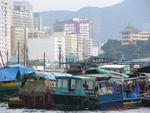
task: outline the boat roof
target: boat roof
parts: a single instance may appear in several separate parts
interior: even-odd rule
[[[103,69],[99,67],[90,67],[92,68],[88,68],[87,71],[93,70],[97,70],[99,73],[100,74],[109,74],[111,73],[107,70]]]
[[[57,76],[56,79],[60,79],[58,78],[62,79],[60,78],[71,79],[75,79],[88,80],[95,80],[95,78],[94,77],[86,76],[81,76],[77,75],[79,76]]]
[[[121,69],[119,68],[123,68],[127,65],[120,65],[113,64],[109,65],[104,65],[99,67],[102,68],[116,68]]]
[[[39,77],[40,77],[46,80],[56,80],[55,75],[51,74],[53,73],[43,72],[36,72],[38,78]]]
[[[112,71],[110,72],[112,76],[112,77],[116,78],[116,77],[121,79],[124,78],[128,78],[130,76],[124,73],[121,73]]]
[[[28,74],[24,77],[27,79],[32,79],[30,78],[34,79],[37,78],[41,78],[45,80],[56,80],[56,77],[63,76],[73,76],[71,74],[63,73],[57,73],[45,72],[41,71],[37,71],[34,73]]]
[[[27,67],[17,64],[13,65],[8,65],[2,68],[0,68],[0,82],[11,81],[23,80],[21,79],[23,78],[25,74],[33,73],[34,71],[34,70],[28,67]]]

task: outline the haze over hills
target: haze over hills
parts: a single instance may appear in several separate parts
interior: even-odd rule
[[[120,34],[118,33],[121,31],[129,24],[134,26],[140,30],[149,31],[150,31],[150,12],[149,14],[150,8],[150,0],[125,0],[125,1],[116,5],[109,7],[102,8],[94,7],[85,7],[77,11],[48,11],[42,12],[40,13],[43,18],[43,24],[46,25],[52,25],[58,20],[62,20],[74,18],[74,17],[85,18],[92,20],[93,24],[93,32],[94,42],[101,42],[101,43],[105,42],[109,39],[119,39]]]

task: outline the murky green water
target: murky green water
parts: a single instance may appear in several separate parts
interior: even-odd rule
[[[43,110],[29,109],[9,109],[7,105],[7,103],[0,103],[0,113],[150,113],[150,108],[142,108],[136,109],[126,110],[112,111],[75,111],[69,112],[57,111],[47,110]]]

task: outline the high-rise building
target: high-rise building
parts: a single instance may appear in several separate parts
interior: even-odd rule
[[[42,60],[44,59],[43,55],[44,57],[44,51],[46,55],[46,61],[47,61],[52,64],[54,63],[58,64],[60,60],[60,62],[65,62],[65,55],[66,57],[65,52],[65,41],[64,34],[62,33],[54,33],[53,35],[48,38],[38,39],[28,39],[28,45],[29,51],[30,51],[28,55],[29,55],[29,60]]]
[[[81,46],[82,44],[82,48],[79,49],[78,49],[77,53],[78,53],[79,60],[82,59],[87,58],[85,57],[90,57],[92,54],[92,50],[91,52],[93,43],[92,36],[92,24],[90,20],[86,19],[73,18],[72,20],[58,21],[55,23],[53,28],[54,32],[64,32],[68,35],[65,36],[67,36],[67,40],[65,40],[69,42],[67,46],[66,47],[67,53],[68,51],[67,55],[72,53],[74,54],[76,53],[72,51],[75,50],[76,45],[75,45],[76,43],[71,45],[71,41],[72,41],[76,42],[74,41],[78,40],[78,48],[79,48],[79,44]],[[74,36],[72,35],[73,33],[74,35]],[[69,38],[70,36],[70,40]]]
[[[34,24],[34,28],[38,30],[41,30],[42,28],[42,18],[39,13],[34,13],[33,16]]]
[[[66,58],[71,59],[75,62],[77,60],[82,60],[83,58],[83,39],[80,35],[74,34],[67,34],[69,33],[65,34],[65,38],[66,52]],[[72,60],[68,60],[66,61],[70,61]]]
[[[98,56],[99,54],[99,50],[98,46],[93,46],[92,49],[92,56]]]
[[[64,21],[56,21],[54,25],[53,26],[53,31],[56,32],[64,32]]]
[[[23,62],[25,58],[24,58],[26,54],[26,50],[27,46],[26,43],[27,45],[28,35],[28,29],[27,28],[17,27],[11,27],[11,56],[15,57],[17,59],[19,57],[20,62]]]
[[[10,27],[11,21],[10,6],[10,1],[8,0],[0,0],[0,47],[1,57],[3,57],[4,64],[5,63],[6,63],[7,56],[7,52],[8,50],[8,55],[10,55]],[[0,63],[2,63],[1,60]]]
[[[28,32],[28,38],[31,39],[40,39],[45,38],[45,31],[40,30],[33,28],[34,29],[29,29]]]
[[[33,27],[33,11],[32,7],[29,2],[25,1],[14,1],[12,15],[12,26],[15,27],[22,27],[26,28],[24,27],[31,28]]]
[[[54,25],[54,32],[62,32],[78,34],[86,38],[91,38],[92,36],[90,35],[92,35],[91,31],[91,27],[92,25],[90,20],[86,19],[73,18],[72,20],[61,21],[57,21]]]
[[[92,56],[92,51],[93,43],[91,37],[90,39],[88,38],[84,38],[83,41],[83,57],[84,59],[89,57]]]

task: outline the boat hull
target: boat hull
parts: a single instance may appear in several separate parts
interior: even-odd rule
[[[143,97],[142,102],[142,106],[145,107],[150,107],[150,96],[145,96],[147,97]]]
[[[0,82],[0,101],[8,101],[9,99],[9,98],[18,96],[19,94],[19,87],[17,83],[18,82]]]
[[[55,94],[54,97],[54,109],[65,110],[81,110],[90,109],[94,109],[96,108],[96,104],[97,100],[93,97],[89,97],[80,95],[81,96],[73,95],[63,95]]]
[[[50,93],[45,93],[47,94],[39,95],[25,95],[21,94],[21,98],[23,103],[26,108],[27,108],[34,109],[32,108],[41,109],[51,109],[53,105],[53,95]]]
[[[98,105],[99,107],[99,109],[106,110],[118,110],[131,109],[138,108],[141,104],[141,100],[140,96],[139,98],[124,98],[122,94],[123,93],[120,93],[113,95],[114,94],[110,95],[106,95],[100,96],[98,97],[99,101]]]

